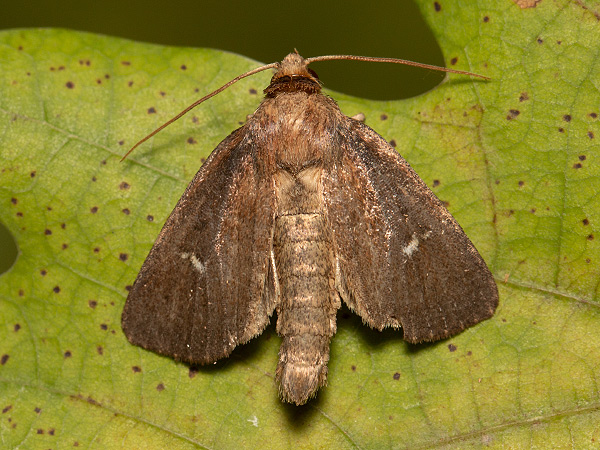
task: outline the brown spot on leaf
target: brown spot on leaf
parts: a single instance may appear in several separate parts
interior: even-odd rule
[[[141,368],[138,366],[132,366],[132,371],[135,373],[137,373],[141,372]]]
[[[154,221],[154,217],[152,215],[148,215],[147,217],[147,221],[152,222]]]
[[[595,235],[591,234],[587,236],[587,240],[591,241],[594,240],[594,236]]]
[[[130,66],[131,64],[131,62],[129,61],[121,61],[121,64],[125,66]]]
[[[58,294],[58,292],[59,294],[61,290],[59,286],[56,286],[53,288],[53,292]]]
[[[129,215],[130,214],[130,210],[128,208],[124,208],[122,211],[125,215]]]
[[[257,90],[253,88],[251,88],[250,87],[249,92],[251,95],[255,95],[257,94]]]
[[[0,358],[0,365],[5,365],[9,359],[11,357],[7,354],[3,354]]]
[[[537,7],[535,6],[543,0],[513,0],[514,3],[522,9]]]
[[[519,188],[520,187],[524,186],[525,182],[523,181],[519,181],[518,184]]]
[[[127,261],[128,257],[128,254],[124,253],[120,253],[119,258],[122,261]]]
[[[457,346],[453,344],[448,344],[448,348],[450,352],[455,352],[457,350]]]
[[[572,118],[571,115],[567,114],[565,115],[563,115],[562,120],[566,122],[570,122]]]
[[[384,121],[388,119],[388,116],[385,114],[381,114],[380,116],[380,120]]]
[[[21,298],[22,297],[24,296],[24,292],[21,288],[18,292],[18,294]]]
[[[107,324],[103,324],[105,323],[101,324],[100,323],[100,328],[105,331],[109,328],[108,327]]]
[[[442,11],[440,10],[442,9],[440,3],[437,1],[435,1],[434,4],[434,8],[436,12]]]
[[[2,409],[2,413],[4,414],[12,409],[12,405],[8,405],[6,406]]]
[[[66,87],[70,89],[73,89],[74,87],[74,83],[70,81],[69,80],[66,84]]]
[[[578,157],[580,161],[582,161],[586,160],[586,155],[579,155]]]
[[[190,367],[188,372],[188,376],[190,379],[195,377],[198,372],[199,371],[197,367],[192,367],[194,366]]]
[[[37,434],[44,434],[44,430],[42,429],[37,429]]]
[[[433,187],[436,187],[440,185],[441,184],[439,180],[438,179],[434,179],[433,182]]]
[[[13,197],[12,199],[11,197],[11,203],[15,205],[19,202],[18,201],[17,199]]]
[[[580,163],[575,163],[574,165],[573,163],[573,167],[574,169],[578,169],[582,168],[582,164]]]
[[[157,391],[161,392],[162,391],[166,388],[165,387],[163,383],[159,383],[156,387]]]
[[[102,346],[98,346],[97,348],[97,352],[99,355],[103,355],[103,348]]]
[[[527,92],[522,92],[519,97],[519,101],[522,102],[530,99]]]
[[[21,328],[21,325],[17,323],[15,323],[13,328],[14,332],[18,332]]]
[[[538,38],[537,41],[538,44],[543,44],[544,41],[542,40],[544,39]]]
[[[62,250],[64,250],[68,248],[68,244],[67,243],[63,243],[61,247],[62,247]]]
[[[560,127],[559,126],[558,130],[560,133],[564,133],[564,128]]]
[[[590,222],[589,221],[587,218],[584,218],[582,221],[583,225],[585,226],[589,225]]]
[[[594,112],[593,112],[589,114],[589,117],[593,119],[596,119],[598,116],[598,114]]]
[[[484,16],[483,18],[483,22],[486,23],[490,21],[488,20],[490,20],[488,16]]]
[[[151,108],[148,108],[147,112],[148,114],[152,114],[156,113],[156,109],[153,107],[149,107]]]
[[[90,212],[94,214],[97,213],[98,209],[98,207],[97,206],[93,206],[90,210]]]
[[[98,305],[98,302],[95,300],[89,300],[88,303],[89,307],[93,309]]]
[[[507,120],[511,120],[515,118],[520,115],[520,111],[515,109],[510,109],[507,116],[506,117]]]
[[[192,145],[197,143],[197,142],[193,137],[189,137],[187,140],[187,143]]]
[[[587,134],[587,135],[590,139],[594,139],[594,133],[592,131],[588,131]]]
[[[393,374],[393,379],[395,380],[399,380],[401,376],[402,375],[398,372],[397,372]]]
[[[99,247],[95,247],[93,250],[94,253],[98,253],[100,252],[100,248]]]
[[[38,415],[41,411],[41,408],[37,407],[35,408],[34,409],[34,413],[35,411]]]
[[[44,234],[47,235],[52,235],[52,231],[49,229],[45,229]]]
[[[389,141],[389,144],[394,148],[395,148],[397,144],[396,145],[396,141],[392,139],[392,140]]]
[[[124,190],[129,189],[130,187],[129,183],[122,181],[119,186],[119,189]]]
[[[458,60],[458,58],[457,57],[453,57],[450,61],[451,66],[452,65],[456,65],[456,64]]]

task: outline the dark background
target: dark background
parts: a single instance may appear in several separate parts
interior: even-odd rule
[[[432,34],[423,21],[417,8],[411,0],[383,0],[368,2],[361,0],[332,1],[298,0],[267,1],[263,0],[206,2],[201,0],[167,1],[162,2],[115,0],[94,1],[78,0],[52,1],[44,0],[5,2],[0,11],[0,29],[42,27],[59,27],[172,46],[208,47],[238,53],[265,63],[279,61],[295,48],[305,57],[327,54],[349,54],[394,57],[438,65],[444,65],[441,52]],[[364,98],[387,100],[412,97],[431,89],[443,79],[442,73],[396,65],[341,61],[319,63],[314,67],[326,88]],[[0,224],[0,274],[8,269],[16,257],[16,247],[6,229]]]

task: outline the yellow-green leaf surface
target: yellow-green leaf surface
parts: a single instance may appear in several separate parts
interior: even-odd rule
[[[329,383],[306,407],[281,404],[273,381],[280,339],[271,325],[264,334],[212,367],[196,370],[129,344],[120,328],[120,316],[127,292],[163,223],[189,181],[211,150],[256,108],[270,76],[267,72],[244,80],[204,104],[142,146],[123,163],[118,160],[133,143],[194,100],[258,64],[243,57],[212,50],[169,48],[62,30],[19,30],[0,32],[0,217],[15,237],[20,250],[16,264],[0,278],[0,448],[169,448],[173,449],[314,448],[597,448],[600,444],[600,321],[598,284],[600,256],[600,124],[600,9],[594,1],[543,0],[524,10],[513,0],[430,0],[418,2],[442,47],[448,66],[491,76],[491,82],[453,75],[433,91],[406,101],[374,102],[332,94],[347,114],[365,113],[367,123],[391,141],[453,213],[489,264],[501,290],[497,315],[451,339],[431,345],[414,346],[404,343],[398,331],[373,332],[345,309],[338,314],[338,332],[332,341]]]

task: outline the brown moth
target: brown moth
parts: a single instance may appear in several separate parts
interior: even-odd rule
[[[277,332],[282,338],[276,374],[280,397],[287,402],[303,405],[326,383],[330,341],[336,330],[336,313],[343,301],[373,329],[402,328],[405,341],[416,343],[444,339],[492,316],[498,303],[498,289],[486,264],[454,218],[408,164],[381,136],[364,124],[343,114],[333,99],[321,93],[321,84],[307,63],[334,57],[304,58],[292,52],[283,61],[246,73],[193,105],[188,110],[246,75],[272,67],[276,69],[263,101],[251,117],[217,146],[185,191],[164,226],[141,269],[127,299],[122,316],[122,327],[129,341],[144,348],[192,364],[209,364],[228,356],[234,348],[261,334],[277,310]]]

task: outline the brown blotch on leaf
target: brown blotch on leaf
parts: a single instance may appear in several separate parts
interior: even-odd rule
[[[196,375],[199,371],[197,367],[190,367],[188,372],[188,376],[190,379],[195,377]]]
[[[36,171],[32,171],[31,173],[30,171],[30,177],[33,178],[36,176]]]
[[[530,99],[527,92],[522,92],[519,97],[519,101],[522,102]]]
[[[587,134],[587,135],[590,139],[594,139],[594,133],[592,131],[588,131]]]
[[[159,383],[156,387],[157,391],[161,392],[162,391],[166,388],[165,387],[163,383]]]
[[[48,430],[48,434],[50,435],[54,435],[55,433],[55,429],[52,428]]]
[[[401,376],[402,375],[398,372],[397,372],[393,374],[393,379],[395,380],[399,380]]]
[[[96,300],[89,300],[88,303],[89,307],[93,308],[97,308],[96,307],[98,303]]]
[[[436,12],[442,11],[441,10],[441,6],[439,2],[435,1],[434,4],[434,8]]]
[[[12,405],[9,405],[7,406],[2,409],[2,413],[4,414],[12,409]]]
[[[128,189],[130,188],[130,184],[124,181],[120,183],[119,188],[119,189],[124,190]]]
[[[19,202],[18,201],[17,199],[13,197],[12,199],[11,197],[11,203],[15,205]]]
[[[132,286],[133,285],[126,285],[125,288],[125,290],[129,292],[130,290],[131,292]]]
[[[149,107],[151,108],[148,108],[147,112],[148,114],[152,114],[156,113],[156,109],[153,107]]]
[[[452,65],[456,65],[456,64],[458,60],[458,58],[457,57],[453,57],[450,61],[451,66]]]
[[[97,206],[93,206],[90,210],[91,213],[97,213],[98,209],[98,207]]]
[[[519,181],[518,184],[519,188],[520,187],[524,186],[525,182],[523,181]]]
[[[105,331],[109,328],[108,327],[107,324],[103,324],[105,323],[101,324],[100,323],[100,328]]]
[[[249,92],[251,95],[255,95],[257,94],[257,90],[253,88],[251,88],[250,87]]]
[[[61,229],[66,229],[66,224],[65,223],[61,223]]]
[[[94,182],[98,181],[97,180],[97,179],[94,175],[91,180]]]
[[[537,41],[538,44],[543,44],[544,41],[542,40],[544,39],[538,38]]]
[[[70,358],[72,356],[72,352],[68,350],[64,352],[64,357],[66,358]]]
[[[3,354],[0,358],[0,364],[4,366],[9,359],[11,357],[7,354]]]
[[[563,129],[565,128],[559,127],[558,130],[560,133],[564,133],[565,130]]]
[[[188,145],[189,144],[193,144],[192,145],[197,143],[197,142],[193,137],[189,137],[187,140]]]
[[[44,430],[42,429],[37,429],[37,434],[44,434]]]
[[[584,218],[582,221],[583,225],[585,226],[589,225],[590,222],[589,221],[587,218]]]
[[[380,116],[380,120],[384,121],[388,119],[388,116],[385,114],[381,114]]]
[[[490,21],[488,20],[490,20],[488,16],[484,16],[483,18],[483,22],[486,23]]]
[[[119,140],[121,141],[118,141],[118,145],[120,146],[124,145],[124,141],[123,140]]]
[[[566,122],[570,122],[572,118],[571,115],[567,114],[565,115],[563,115],[562,120]]]
[[[439,180],[435,179],[433,181],[433,187],[436,187],[440,185],[441,184]]]
[[[520,111],[515,109],[510,109],[512,110],[509,110],[508,114],[506,117],[507,120],[511,120],[515,118],[519,115],[520,115]]]
[[[146,219],[148,220],[146,221],[152,222],[154,221],[154,217],[152,215],[148,215]]]
[[[130,214],[130,210],[127,208],[125,208],[121,211],[125,214],[128,215]]]
[[[70,81],[68,81],[65,86],[70,89],[73,89],[74,87],[74,83]]]
[[[38,415],[41,411],[41,408],[37,407],[35,407],[34,409],[34,413],[35,411]]]
[[[21,325],[17,323],[15,323],[13,328],[14,332],[18,332],[21,328]]]
[[[521,8],[524,9],[536,7],[536,5],[542,1],[543,0],[513,0],[514,3]]]
[[[595,235],[591,234],[587,236],[587,240],[591,241],[594,240],[594,236]]]
[[[99,355],[103,355],[103,348],[102,346],[98,346],[97,348],[97,352]]]
[[[130,66],[131,64],[131,62],[129,61],[121,61],[121,64],[125,66]]]
[[[530,211],[532,214],[535,214],[536,210],[535,208],[531,208]]]
[[[578,157],[580,161],[582,161],[586,160],[586,155],[579,155]]]
[[[128,259],[128,254],[124,253],[120,253],[119,255],[119,259],[122,261],[127,261]]]
[[[24,293],[23,289],[21,289],[18,291],[18,295],[21,297],[25,296],[24,295]]]
[[[134,82],[135,81],[130,81],[127,83],[128,87],[129,87],[133,86]]]
[[[593,119],[596,119],[598,116],[598,114],[594,112],[593,112],[589,114],[589,117]]]
[[[45,229],[44,232],[45,235],[52,235],[52,231],[49,229]]]
[[[100,248],[99,247],[95,247],[93,250],[94,253],[98,253],[100,252]]]
[[[395,148],[397,144],[395,140],[393,139],[389,141],[389,144],[394,148]]]
[[[573,163],[573,167],[574,169],[578,169],[582,168],[582,164],[580,163],[575,163],[574,165]]]
[[[457,350],[457,346],[453,344],[448,344],[448,348],[450,352],[455,352]]]
[[[61,290],[59,286],[56,286],[53,288],[53,292],[58,294],[58,292],[59,294]]]
[[[61,250],[66,250],[68,248],[68,244],[67,243],[63,243],[61,247],[63,249]]]
[[[137,373],[141,372],[141,368],[138,366],[132,366],[132,371],[135,373]]]

